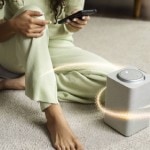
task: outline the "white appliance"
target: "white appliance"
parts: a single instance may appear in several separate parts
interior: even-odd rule
[[[147,105],[150,105],[150,75],[138,69],[133,67],[129,67],[129,68],[122,69],[109,74],[107,78],[107,87],[105,95],[105,109],[108,110],[104,115],[104,122],[111,127],[125,136],[130,136],[145,128],[149,126],[149,117],[142,114],[147,114],[146,109],[145,109]]]

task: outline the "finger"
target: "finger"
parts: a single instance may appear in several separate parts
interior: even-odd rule
[[[83,28],[79,28],[70,24],[68,24],[68,27],[73,31],[77,31]]]
[[[85,20],[83,20],[76,18],[72,20],[74,21],[73,22],[80,25],[86,25],[87,23],[87,21]]]
[[[39,11],[35,11],[27,10],[26,13],[31,16],[33,17],[38,16],[42,16],[43,14],[43,13]]]
[[[41,29],[45,29],[45,26],[35,25],[37,24],[32,24],[31,26],[30,24],[30,29],[28,30]]]
[[[25,35],[26,37],[33,38],[37,38],[42,36],[43,35],[43,31],[42,33],[29,33]]]
[[[33,17],[31,22],[36,25],[43,26],[44,26],[49,23],[49,21],[35,18],[34,19]]]
[[[38,29],[33,29],[29,30],[28,34],[29,33],[33,34],[31,33],[33,33],[37,34],[35,33],[40,33],[44,31],[45,28],[36,28]]]
[[[90,16],[83,16],[82,19],[88,21],[90,20]]]
[[[76,22],[71,22],[67,24],[74,28],[79,29],[81,29],[85,26],[81,24],[79,24]]]
[[[79,25],[76,24],[72,22],[68,24],[70,27],[75,29],[78,30],[82,29],[83,28],[80,24],[80,28]]]

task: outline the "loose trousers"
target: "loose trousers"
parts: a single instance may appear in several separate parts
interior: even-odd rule
[[[47,25],[42,37],[36,38],[28,38],[19,34],[17,34],[8,40],[4,42],[0,43],[0,65],[6,69],[12,72],[17,74],[21,74],[25,73],[25,85],[26,83],[25,91],[26,95],[33,100],[39,101],[41,105],[41,109],[43,110],[51,104],[57,104],[58,100],[71,102],[71,101],[83,103],[93,103],[96,95],[99,90],[105,86],[106,82],[106,75],[116,69],[114,65],[97,55],[81,49],[77,47],[70,41],[64,39],[50,40],[49,37],[49,32],[50,32]],[[27,6],[20,9],[16,14],[17,15],[21,14],[24,10],[32,10],[41,11],[39,7],[33,6]]]

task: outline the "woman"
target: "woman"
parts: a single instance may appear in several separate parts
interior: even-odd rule
[[[114,70],[113,66],[101,57],[81,49],[74,45],[72,36],[73,32],[79,31],[81,29],[86,25],[90,17],[84,16],[81,20],[76,18],[72,21],[69,21],[65,24],[61,25],[57,24],[57,21],[74,12],[83,9],[84,4],[84,0],[44,0],[40,1],[34,0],[1,0],[1,6],[4,6],[5,11],[4,18],[0,25],[0,65],[4,68],[16,74],[13,79],[5,79],[0,82],[0,90],[9,89],[25,89],[26,95],[32,99],[40,102],[41,109],[45,113],[47,120],[47,125],[51,138],[52,145],[58,150],[79,150],[84,149],[70,128],[63,114],[60,106],[58,102],[58,99],[62,101],[72,101],[86,103],[94,103],[94,98],[98,90],[105,86],[106,80],[106,74]],[[62,67],[66,65],[70,66],[66,68]],[[94,65],[99,64],[101,65]]]

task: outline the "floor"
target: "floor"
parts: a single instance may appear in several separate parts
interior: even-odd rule
[[[75,38],[75,43],[82,48],[89,51],[97,54],[102,57],[103,57],[117,65],[123,66],[128,65],[135,66],[149,73],[150,73],[150,66],[149,68],[150,60],[149,58],[150,54],[149,48],[150,46],[149,38],[150,32],[150,22],[146,21],[137,21],[125,19],[115,19],[100,17],[92,17],[87,26],[80,32],[76,33]],[[44,114],[40,110],[39,104],[33,101],[26,97],[24,91],[15,91],[6,91],[0,92],[0,150],[53,150],[53,149],[49,141],[49,137],[45,125],[46,120]],[[147,128],[136,134],[128,138],[123,136],[108,126],[103,122],[103,114],[93,105],[84,105],[73,103],[61,103],[62,108],[65,115],[72,129],[85,147],[85,150],[150,150],[150,128]]]

